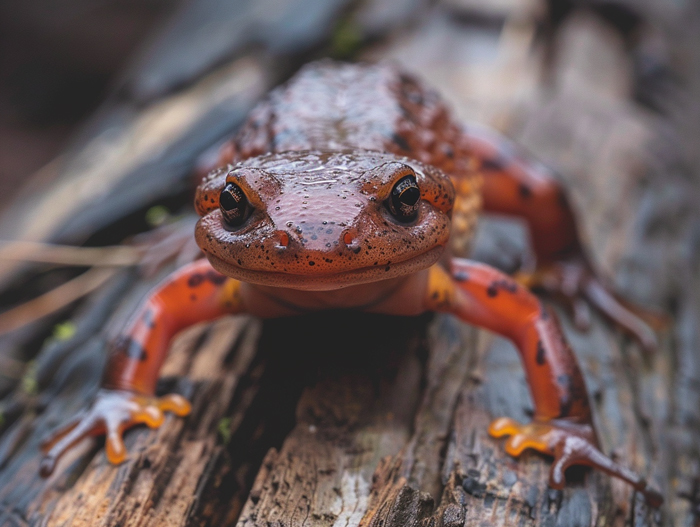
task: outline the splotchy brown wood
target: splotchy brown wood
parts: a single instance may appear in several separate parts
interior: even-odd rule
[[[683,204],[691,194],[669,169],[643,175],[638,169],[661,152],[668,156],[667,135],[656,139],[652,133],[659,124],[631,107],[629,101],[591,100],[592,84],[578,86],[586,97],[558,96],[530,109],[520,139],[541,156],[555,161],[576,191],[578,208],[588,211],[583,221],[598,262],[610,272],[628,262],[620,278],[638,298],[677,299],[679,326],[672,339],[662,340],[662,352],[647,365],[630,345],[594,316],[591,333],[581,335],[565,323],[566,334],[573,339],[593,395],[593,409],[606,433],[602,440],[605,450],[617,453],[640,471],[652,475],[667,491],[669,506],[660,517],[650,511],[622,485],[612,484],[607,477],[587,471],[562,493],[549,491],[544,485],[549,461],[533,454],[515,462],[485,432],[491,417],[504,413],[525,420],[530,409],[515,352],[501,340],[493,342],[487,355],[484,350],[490,339],[482,333],[476,351],[469,351],[468,373],[453,410],[449,403],[438,408],[449,413],[446,451],[422,463],[432,476],[410,482],[408,496],[428,491],[439,505],[435,524],[448,526],[585,524],[691,525],[698,520],[697,451],[698,368],[696,359],[698,282],[685,272],[693,216]],[[31,461],[30,446],[13,450],[0,471],[0,523],[56,525],[51,516],[41,517],[36,511],[50,511],[61,494],[75,488],[70,497],[95,495],[94,502],[105,497],[91,486],[90,472],[104,466],[98,458],[81,475],[78,462],[65,481],[36,482],[37,460]],[[190,504],[184,522],[191,524],[234,524],[240,507],[239,499],[226,499],[224,487],[234,479],[219,455],[212,455],[194,495],[174,478],[159,478],[174,487],[169,495]],[[611,76],[618,80],[625,77],[624,69],[606,70],[604,56],[611,48],[609,33],[578,19],[568,33],[579,33],[575,48],[580,50],[580,33],[587,33],[597,46],[572,57],[567,55],[562,67],[569,72],[582,68],[576,56],[594,69],[593,74],[574,78],[601,81]],[[2,411],[13,420],[0,439],[4,460],[10,443],[22,445],[22,438],[32,438],[32,415],[15,421],[12,407]],[[147,486],[132,487],[101,501],[103,507],[112,511],[138,503],[151,494]],[[77,512],[87,504],[84,498],[65,501],[61,519],[82,517],[86,522],[102,516]],[[160,515],[164,502],[162,498],[155,510],[130,516],[136,522],[158,525],[166,518],[177,525],[177,517]],[[135,441],[148,443],[150,453],[163,447],[164,434],[137,430]],[[67,415],[78,407],[58,411],[71,389],[64,389],[53,398],[49,413]],[[442,338],[451,339],[456,325],[443,319],[435,326]],[[277,457],[271,454],[260,468],[258,480],[264,482]],[[220,373],[198,360],[198,381]],[[109,489],[120,489],[120,470],[110,469],[103,474],[113,482]],[[242,382],[268,374],[256,363]],[[456,91],[469,91],[463,70],[458,72]],[[265,499],[265,488],[254,485],[250,501]],[[383,469],[377,472],[377,485],[394,485]],[[477,98],[479,107],[493,108],[500,92],[491,99]],[[494,75],[491,81],[504,89],[519,83],[503,83],[504,76]],[[191,371],[178,368],[168,361],[165,374]],[[335,521],[310,518],[307,524],[334,525]],[[20,459],[27,472],[8,471]],[[429,54],[424,33],[414,37]],[[256,401],[254,393],[246,389],[239,396]],[[260,413],[259,405],[237,415]],[[439,379],[457,372],[460,368],[448,368]],[[277,418],[283,413],[273,405],[269,413]],[[459,26],[452,37],[470,33]],[[176,351],[175,363],[189,361]],[[215,383],[206,397],[219,393]],[[84,459],[101,455],[90,449]],[[215,339],[204,341],[203,354]],[[411,57],[417,69],[422,57]],[[40,498],[30,489],[43,488]],[[682,140],[692,142],[696,136],[689,134]],[[678,99],[663,98],[670,106]],[[115,512],[111,519],[127,517]],[[479,70],[479,79],[490,74]],[[446,482],[439,500],[441,481]],[[221,411],[216,403],[210,411]],[[459,41],[451,38],[450,48]],[[504,122],[514,121],[511,113]],[[286,515],[277,515],[284,524]],[[396,466],[383,463],[378,468]]]

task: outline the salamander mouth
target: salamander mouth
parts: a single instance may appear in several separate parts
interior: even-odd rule
[[[395,262],[337,272],[321,273],[304,275],[291,273],[254,270],[247,269],[228,262],[210,253],[205,252],[208,259],[214,269],[227,276],[245,282],[254,284],[295,289],[318,291],[338,289],[360,284],[381,281],[407,275],[429,267],[438,261],[444,250],[444,246],[437,246],[425,252],[402,261]]]

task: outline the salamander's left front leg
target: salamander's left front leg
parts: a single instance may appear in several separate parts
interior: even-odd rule
[[[555,458],[550,474],[550,486],[560,489],[564,484],[564,471],[571,465],[590,465],[626,481],[643,494],[650,505],[657,506],[663,501],[659,493],[649,487],[641,477],[616,463],[600,451],[591,418],[591,412],[584,380],[571,349],[565,339],[554,313],[544,308],[536,297],[509,277],[488,266],[467,260],[453,259],[450,274],[437,265],[430,269],[425,301],[426,309],[452,313],[464,321],[486,328],[510,339],[520,352],[535,407],[533,423],[522,425],[508,418],[495,419],[488,431],[495,437],[510,436],[505,451],[517,457],[528,447]]]
[[[190,403],[178,394],[155,396],[156,385],[161,367],[166,357],[172,337],[180,330],[199,322],[211,320],[229,313],[235,314],[243,312],[243,304],[238,293],[240,283],[216,272],[206,260],[198,260],[173,273],[151,292],[128,323],[120,337],[110,344],[110,351],[101,387],[94,400],[88,407],[51,434],[42,445],[45,455],[40,468],[42,475],[47,476],[53,471],[60,457],[87,436],[105,435],[107,459],[117,465],[126,459],[127,453],[122,437],[124,430],[139,424],[145,424],[152,428],[158,428],[164,421],[164,412],[171,412],[182,417],[190,413]]]

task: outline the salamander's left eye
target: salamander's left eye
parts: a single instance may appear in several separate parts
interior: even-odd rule
[[[242,225],[250,215],[251,207],[245,194],[239,186],[234,183],[228,183],[222,191],[220,197],[220,209],[226,224],[231,227],[238,227]]]
[[[399,180],[394,186],[390,195],[387,201],[387,206],[392,215],[399,221],[405,223],[413,221],[417,216],[420,199],[420,190],[414,175],[407,175]]]

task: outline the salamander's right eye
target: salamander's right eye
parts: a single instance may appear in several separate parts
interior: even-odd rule
[[[401,223],[408,223],[416,219],[421,195],[415,176],[411,174],[400,179],[394,186],[390,196],[387,201],[387,207],[393,216]]]
[[[234,183],[228,183],[222,191],[219,200],[221,211],[226,224],[231,227],[240,227],[247,219],[250,215],[251,211],[251,207],[245,194],[239,186]]]

